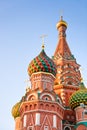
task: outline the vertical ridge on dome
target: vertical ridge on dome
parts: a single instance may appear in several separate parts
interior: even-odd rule
[[[41,72],[45,72],[52,73],[55,77],[56,73],[56,66],[52,59],[47,56],[44,50],[43,48],[42,50],[38,56],[32,60],[30,64],[29,65],[28,69],[28,73],[31,77],[32,73]]]
[[[74,109],[79,106],[80,106],[80,103],[84,103],[84,105],[87,105],[87,88],[83,88],[85,89],[81,89],[77,91],[72,94],[69,100],[70,106],[73,110]]]

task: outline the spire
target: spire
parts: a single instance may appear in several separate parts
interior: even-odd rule
[[[59,32],[59,38],[64,37],[66,37],[66,33],[65,32],[67,28],[67,24],[63,19],[63,15],[62,17],[61,15],[60,20],[56,25],[57,29]]]
[[[71,52],[68,45],[66,41],[66,35],[67,23],[63,20],[63,16],[61,16],[60,19],[60,21],[58,22],[56,26],[58,31],[59,31],[59,39],[57,47],[55,52],[54,55],[54,56],[58,55],[57,56],[59,55],[60,58],[60,56],[63,57],[68,57],[66,56],[70,57],[71,56]]]
[[[57,28],[59,32],[59,38],[58,42],[54,55],[54,61],[58,67],[57,68],[56,81],[55,79],[56,84],[62,84],[67,85],[65,84],[74,85],[79,85],[81,76],[79,70],[79,64],[76,63],[76,60],[72,54],[66,40],[66,33],[65,33],[67,28],[67,24],[64,20],[63,22],[63,18],[62,15],[60,20],[57,24]]]

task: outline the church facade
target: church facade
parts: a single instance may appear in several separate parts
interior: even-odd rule
[[[26,89],[26,93],[25,94],[20,101],[15,104],[12,109],[12,116],[14,117],[15,125],[15,130],[87,130],[87,90],[84,84],[81,80],[80,65],[77,63],[75,58],[70,49],[66,40],[66,35],[67,23],[63,20],[62,16],[59,22],[58,22],[56,26],[58,31],[59,31],[58,39],[58,43],[53,57],[52,58],[48,57],[46,53],[45,54],[44,44],[42,45],[42,49],[39,55],[34,58],[30,63],[28,67],[28,72],[30,79],[31,83],[31,87]]]

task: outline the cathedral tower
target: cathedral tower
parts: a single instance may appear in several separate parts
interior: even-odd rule
[[[55,83],[54,89],[57,94],[58,92],[58,96],[59,94],[61,98],[65,107],[68,107],[69,106],[69,102],[68,100],[70,96],[74,91],[78,90],[78,87],[80,83],[81,79],[81,75],[79,69],[80,65],[79,64],[78,65],[74,56],[71,52],[66,40],[66,35],[67,23],[63,20],[62,16],[59,22],[58,22],[56,26],[58,31],[59,31],[59,39],[58,44],[55,51],[54,56],[54,62],[56,63],[57,67],[57,71]]]
[[[54,54],[53,59],[52,59],[46,55],[44,48],[44,44],[42,45],[42,49],[40,53],[31,61],[28,67],[28,74],[30,78],[31,86],[32,87],[26,89],[25,95],[21,98],[21,100],[14,105],[12,109],[12,116],[14,117],[15,123],[15,130],[78,130],[87,129],[87,90],[83,85],[81,81],[81,75],[79,69],[80,65],[78,64],[77,63],[75,58],[72,54],[66,40],[66,35],[67,23],[63,20],[62,16],[59,22],[58,22],[56,26],[58,31],[59,31],[59,38],[57,46]]]
[[[22,97],[21,101],[14,106],[12,110],[12,114],[15,120],[15,130],[56,130],[57,128],[60,130],[62,130],[62,122],[64,111],[64,110],[62,106],[62,102],[58,95],[53,91],[54,82],[56,74],[56,66],[52,60],[52,59],[47,56],[44,50],[44,48],[42,48],[42,50],[38,56],[33,59],[30,63],[28,67],[28,73],[30,77],[31,85],[31,89],[29,88],[28,87],[25,94],[26,95]]]

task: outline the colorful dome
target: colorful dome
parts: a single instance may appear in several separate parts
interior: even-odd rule
[[[57,29],[61,26],[65,26],[67,29],[67,23],[64,21],[62,15],[61,18],[59,22],[58,22],[56,26],[57,28]]]
[[[19,110],[21,103],[22,102],[19,102],[15,104],[12,109],[12,115],[14,118],[15,120],[15,118],[20,116]]]
[[[56,67],[56,66],[52,60],[52,59],[47,56],[43,48],[42,50],[38,56],[32,60],[30,64],[29,65],[28,69],[28,73],[30,76],[34,73],[39,72],[45,72],[52,73],[55,77],[56,73],[56,70],[57,72]]]
[[[69,101],[70,105],[71,108],[74,109],[78,106],[80,106],[80,103],[84,103],[84,105],[87,105],[87,89],[85,88],[83,89],[81,89],[72,94],[72,96],[71,96]]]

